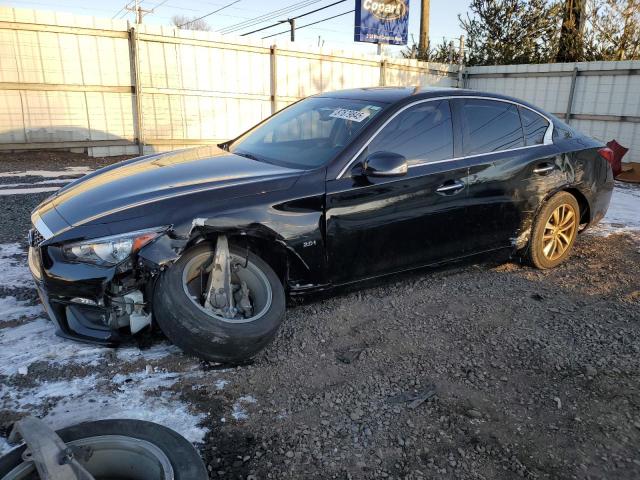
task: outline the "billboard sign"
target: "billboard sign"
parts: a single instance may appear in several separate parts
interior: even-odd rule
[[[409,0],[356,0],[355,13],[355,19],[354,40],[358,42],[381,43],[399,45],[407,45],[408,36]]]

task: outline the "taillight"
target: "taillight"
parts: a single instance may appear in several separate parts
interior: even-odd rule
[[[614,160],[614,154],[613,150],[607,147],[605,147],[598,150],[598,154],[606,160],[607,160],[609,164],[613,166]]]

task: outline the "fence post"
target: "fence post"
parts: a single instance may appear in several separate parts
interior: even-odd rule
[[[386,86],[386,79],[387,61],[386,59],[382,59],[380,63],[380,78],[379,82],[380,86]]]
[[[138,40],[138,34],[135,26],[128,27],[128,36],[130,55],[130,62],[133,81],[133,87],[135,96],[134,119],[134,125],[136,141],[138,145],[140,155],[144,155],[144,134],[142,116],[142,106],[141,99],[142,91],[140,83],[139,57]]]
[[[459,50],[458,67],[458,71],[457,88],[465,88],[464,79],[465,70],[464,57],[464,35],[461,35],[459,39]]]
[[[272,114],[276,113],[277,109],[277,49],[275,44],[270,47],[270,91],[271,113]]]
[[[571,115],[572,106],[574,97],[575,88],[578,72],[577,66],[575,66],[573,70],[571,81],[571,85],[567,107],[565,115],[565,121],[568,123],[570,119]]]

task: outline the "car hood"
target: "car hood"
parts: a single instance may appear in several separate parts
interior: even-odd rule
[[[136,158],[100,169],[69,184],[37,207],[31,218],[41,218],[53,232],[60,229],[62,221],[69,226],[75,226],[110,215],[115,212],[133,211],[136,207],[171,198],[226,187],[243,186],[241,195],[270,191],[268,186],[280,184],[269,180],[285,177],[298,177],[303,171],[273,165],[232,154],[215,146],[210,146]]]

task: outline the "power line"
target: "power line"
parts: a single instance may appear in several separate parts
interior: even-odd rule
[[[121,12],[125,11],[125,15],[127,12],[127,10],[126,9],[131,6],[131,2],[132,3],[136,0],[132,0],[125,4],[125,6],[120,8],[117,13],[112,16],[112,19],[115,19]]]
[[[181,28],[186,25],[190,24],[214,14],[227,8],[235,4],[240,2],[242,0],[234,0],[234,1],[219,8],[209,13],[198,18],[194,19],[182,24],[176,27]]]
[[[303,0],[303,1],[289,5],[280,9],[267,12],[263,14],[229,26],[219,29],[218,32],[223,33],[228,33],[266,21],[267,21],[285,12],[291,11],[297,8],[302,8],[310,4],[315,3],[321,0]]]
[[[291,12],[311,5],[319,2],[322,0],[305,0],[287,6],[277,10],[272,11],[245,21],[219,29],[218,32],[225,34],[230,33],[268,21]]]
[[[320,23],[351,13],[355,11],[355,9],[352,9],[352,10],[339,14],[314,22],[298,27],[295,29],[297,30],[314,25]],[[287,33],[289,33],[289,29],[285,31],[262,37],[262,39],[266,39],[275,36]]]
[[[328,5],[297,16],[293,17],[289,20],[293,20],[309,15],[328,8],[341,3],[343,3],[347,0],[340,0]],[[246,33],[240,35],[245,36],[265,30],[281,24],[288,20],[282,20],[274,24]]]

